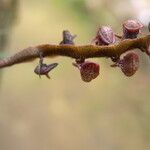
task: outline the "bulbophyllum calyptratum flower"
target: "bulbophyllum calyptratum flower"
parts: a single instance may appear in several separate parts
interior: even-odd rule
[[[139,67],[139,58],[138,54],[137,54],[133,52],[130,52],[126,54],[122,59],[118,60],[119,61],[115,63],[117,64],[112,65],[112,67],[120,67],[122,72],[127,76],[129,77],[134,75],[138,69]]]
[[[86,61],[82,63],[74,63],[72,64],[80,70],[81,79],[85,82],[89,82],[94,79],[99,75],[100,68],[99,64],[93,62],[87,61]]]
[[[50,77],[48,73],[53,69],[56,67],[57,67],[58,63],[54,63],[50,64],[46,65],[48,64],[42,64],[44,63],[40,64],[36,67],[34,71],[37,75],[42,76],[40,75],[45,75],[46,77],[50,79]]]
[[[128,20],[124,22],[123,25],[123,39],[132,39],[137,38],[138,34],[140,33],[142,28],[143,28],[143,24],[137,20]]]
[[[111,27],[107,26],[103,26],[99,28],[97,32],[96,36],[93,41],[94,41],[96,45],[100,46],[101,45],[107,45],[115,43],[116,41],[115,35]]]

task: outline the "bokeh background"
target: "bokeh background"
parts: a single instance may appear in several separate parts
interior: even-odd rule
[[[51,81],[44,77],[40,80],[33,72],[34,69],[38,62],[38,59],[30,63],[21,64],[8,68],[0,70],[0,150],[80,150],[150,150],[150,90],[150,61],[147,56],[138,51],[141,59],[139,71],[131,78],[125,77],[119,69],[110,68],[111,60],[102,58],[92,60],[101,64],[101,69],[100,76],[96,79],[89,83],[84,83],[81,79],[78,70],[72,66],[73,59],[62,57],[57,57],[50,59],[45,59],[46,63],[58,62],[59,66],[51,72]],[[75,41],[78,45],[90,43],[94,36],[99,25],[110,25],[118,34],[122,34],[122,22],[127,19],[136,18],[140,20],[145,26],[143,34],[148,32],[146,26],[150,20],[150,0],[41,0],[0,0],[0,57],[5,57],[15,53],[26,47],[46,43],[58,44],[62,38],[62,30],[67,29],[78,36]]]

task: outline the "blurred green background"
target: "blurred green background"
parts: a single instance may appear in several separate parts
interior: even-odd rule
[[[51,81],[44,77],[40,80],[33,72],[34,69],[38,62],[38,59],[31,63],[20,64],[12,67],[0,70],[0,150],[135,150],[150,150],[150,90],[150,61],[147,56],[140,52],[140,68],[136,74],[131,78],[125,77],[119,69],[110,68],[111,61],[108,59],[98,58],[93,60],[101,64],[101,69],[100,76],[96,79],[89,83],[83,82],[77,69],[72,66],[73,59],[62,57],[58,57],[44,60],[47,62],[58,62],[59,66],[51,72]],[[62,39],[62,30],[66,29],[70,30],[73,34],[77,34],[75,41],[78,45],[90,43],[95,35],[97,28],[101,25],[111,25],[115,32],[121,34],[121,25],[124,20],[132,18],[138,18],[145,26],[143,33],[148,33],[146,26],[150,19],[150,0],[42,0],[0,0],[0,56],[5,57],[15,53],[26,47],[46,43],[58,44]]]

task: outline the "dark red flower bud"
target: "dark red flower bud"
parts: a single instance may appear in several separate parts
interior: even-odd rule
[[[143,24],[137,20],[128,20],[124,22],[123,25],[123,39],[132,39],[137,38],[138,35],[140,31],[143,27]]]
[[[95,44],[98,45],[107,45],[115,43],[116,39],[115,40],[115,35],[111,27],[105,26],[101,26],[103,27],[100,27],[98,31],[95,39],[94,40]]]
[[[131,52],[127,54],[123,57],[124,58],[118,61],[118,65],[121,69],[122,71],[125,75],[130,77],[130,76],[134,75],[137,70],[138,70],[139,66],[139,58],[138,54],[134,53],[135,52]]]
[[[74,63],[72,64],[77,67],[78,67],[78,68],[80,71],[81,77],[84,82],[89,82],[97,77],[99,74],[100,67],[99,64],[92,62],[87,61],[80,64]]]

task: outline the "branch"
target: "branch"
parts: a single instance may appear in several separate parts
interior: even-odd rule
[[[14,55],[7,58],[1,59],[0,60],[0,68],[2,68],[20,63],[27,62],[34,60],[34,59],[39,57],[39,53],[42,52],[43,57],[60,56],[65,56],[77,59],[80,58],[84,58],[103,57],[115,57],[119,56],[127,51],[135,49],[140,49],[140,50],[145,52],[149,55],[148,49],[150,44],[150,35],[146,35],[146,36],[140,38],[132,39],[127,39],[122,41],[117,44],[106,46],[85,45],[84,46],[64,45],[54,45],[46,44],[40,45],[33,47],[29,47],[19,52]]]

